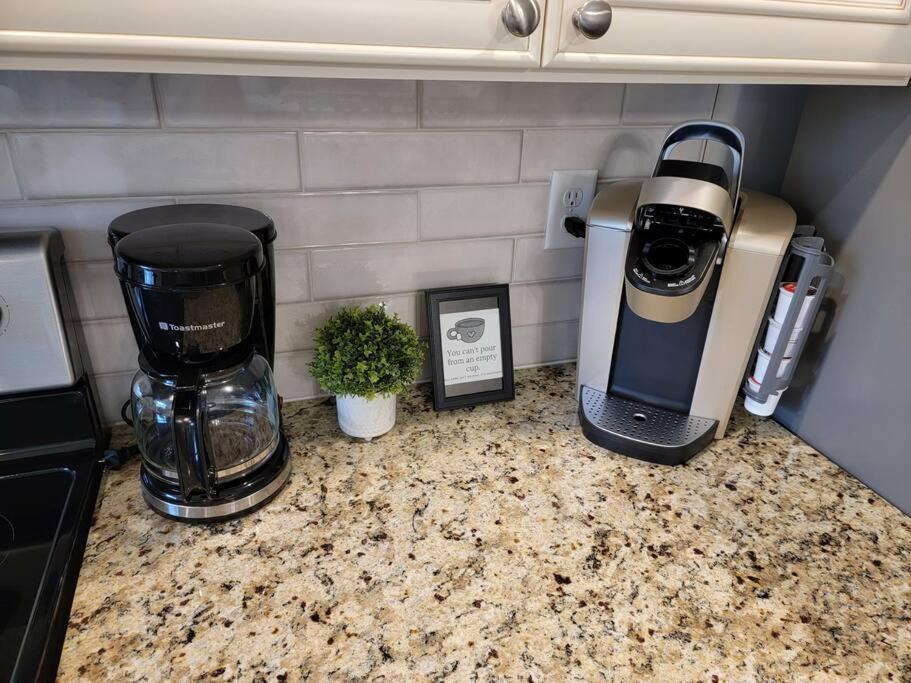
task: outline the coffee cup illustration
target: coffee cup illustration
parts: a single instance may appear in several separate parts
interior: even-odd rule
[[[447,337],[451,340],[459,340],[465,343],[473,343],[479,341],[483,336],[485,325],[485,321],[480,318],[466,318],[456,322],[454,326],[447,331]]]

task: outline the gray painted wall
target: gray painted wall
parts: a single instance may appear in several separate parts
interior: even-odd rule
[[[833,307],[824,312],[819,338],[810,341],[793,385],[783,398],[776,415],[781,422],[907,513],[911,511],[911,278],[911,88],[829,88],[811,88],[782,190],[784,197],[794,205],[802,221],[815,222],[837,260],[837,271],[844,278],[830,289]]]

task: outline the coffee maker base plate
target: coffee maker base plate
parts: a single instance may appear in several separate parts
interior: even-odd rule
[[[282,435],[277,451],[260,469],[234,486],[228,485],[221,490],[218,497],[208,502],[188,502],[179,495],[179,487],[164,485],[148,473],[143,466],[140,476],[143,497],[152,510],[165,517],[176,521],[206,523],[229,520],[252,512],[272,500],[281,490],[288,480],[291,470],[290,452],[286,438]]]
[[[718,420],[688,415],[627,399],[583,385],[581,389],[579,408],[580,423],[584,434],[590,441],[611,451],[657,464],[672,465],[682,464],[704,449],[712,440],[718,425]]]

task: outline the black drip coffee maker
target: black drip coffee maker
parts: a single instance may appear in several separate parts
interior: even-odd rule
[[[289,450],[281,428],[279,402],[268,357],[272,349],[273,331],[263,322],[275,320],[273,292],[257,290],[265,280],[271,284],[271,260],[265,256],[261,238],[247,225],[229,224],[223,207],[211,208],[225,222],[185,222],[207,217],[201,206],[190,206],[182,217],[179,205],[143,211],[168,211],[168,219],[155,226],[138,211],[114,221],[109,232],[115,255],[115,268],[122,286],[140,353],[140,368],[131,385],[131,409],[138,446],[142,456],[141,483],[145,499],[154,510],[167,517],[190,521],[214,521],[237,516],[264,504],[278,493],[290,474]],[[116,232],[129,216],[136,229]]]

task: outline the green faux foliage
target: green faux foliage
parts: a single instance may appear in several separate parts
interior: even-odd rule
[[[390,316],[382,306],[372,305],[364,308],[355,306],[343,308],[315,332],[315,358],[309,365],[311,373],[324,389],[336,395],[354,395],[370,399],[379,394],[390,393],[397,394],[416,379],[421,369],[423,358],[423,345],[412,328],[400,320],[397,314]]]

